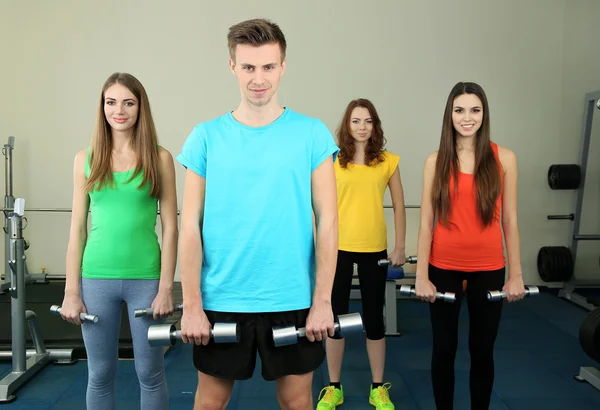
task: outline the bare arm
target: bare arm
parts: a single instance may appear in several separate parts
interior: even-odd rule
[[[177,212],[177,204],[175,174],[174,164],[172,156],[169,151],[162,148],[159,153],[160,185],[161,189],[159,201],[160,205],[160,213],[162,237],[161,264],[161,271],[159,291],[172,292],[174,275],[176,266],[178,229]]]
[[[74,179],[71,221],[69,239],[66,256],[66,273],[65,296],[80,298],[80,289],[81,269],[83,253],[87,239],[87,226],[89,207],[89,196],[84,190],[84,186],[86,182],[85,171],[86,150],[78,152],[75,158],[74,162],[73,181]]]
[[[428,280],[428,269],[435,213],[432,202],[431,193],[435,169],[435,165],[437,157],[437,153],[433,153],[427,159],[424,166],[423,183],[423,187],[421,203],[420,222],[418,237],[417,258],[417,268],[416,272],[417,280],[421,279]]]
[[[504,171],[504,183],[502,203],[502,225],[505,237],[508,257],[509,273],[509,278],[522,277],[520,250],[520,237],[517,219],[517,201],[518,191],[517,186],[518,172],[516,155],[511,151],[504,148],[500,148],[499,155]]]
[[[202,254],[203,250],[201,241],[200,226],[203,216],[206,180],[188,168],[186,172],[181,215],[181,227],[179,247],[180,249],[180,272],[183,296],[184,312],[188,312],[192,314],[199,314],[202,310],[202,302],[200,288],[200,275],[202,263]]]
[[[392,201],[394,215],[395,237],[395,246],[394,251],[398,251],[405,252],[406,221],[406,215],[403,190],[399,168],[397,166],[388,183]]]
[[[311,177],[314,218],[316,227],[316,282],[313,297],[313,303],[331,303],[331,295],[337,262],[338,240],[338,219],[337,200],[336,181],[333,161],[325,160],[314,170]]]

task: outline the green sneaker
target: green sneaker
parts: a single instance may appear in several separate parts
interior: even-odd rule
[[[319,395],[319,401],[316,408],[318,410],[333,410],[344,402],[343,391],[343,386],[339,389],[335,387],[330,385],[322,389]]]
[[[374,406],[378,410],[394,410],[395,408],[394,404],[390,400],[388,391],[391,387],[391,383],[385,383],[384,385],[377,388],[373,389],[371,384],[370,392],[369,403]]]

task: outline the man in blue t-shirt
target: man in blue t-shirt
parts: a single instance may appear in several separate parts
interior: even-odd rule
[[[180,238],[180,267],[184,306],[181,328],[183,342],[194,344],[193,361],[199,372],[196,408],[208,403],[217,408],[225,408],[231,394],[234,381],[251,378],[254,371],[257,350],[261,357],[263,379],[277,382],[278,398],[282,408],[313,409],[312,388],[312,372],[323,363],[325,353],[322,341],[334,334],[331,294],[337,258],[338,229],[334,161],[338,151],[331,134],[322,121],[300,114],[280,105],[277,100],[278,85],[285,70],[286,40],[279,27],[268,20],[257,19],[242,22],[230,28],[228,36],[231,69],[240,84],[241,100],[236,110],[196,126],[187,139],[177,159],[186,169]],[[241,332],[240,343],[216,344],[209,338],[209,330],[214,322],[237,322]],[[294,345],[275,348],[271,328],[280,325],[306,327],[307,336]]]

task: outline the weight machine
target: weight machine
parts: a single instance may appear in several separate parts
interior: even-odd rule
[[[569,245],[572,262],[572,269],[574,272],[579,241],[600,241],[600,234],[581,234],[581,217],[585,188],[587,166],[594,114],[596,109],[600,111],[600,90],[592,93],[587,93],[585,101],[585,112],[582,143],[580,157],[580,171],[581,177],[578,189],[574,215],[575,216]],[[599,298],[589,298],[582,294],[577,292],[580,289],[600,289],[600,281],[582,281],[575,278],[571,277],[559,292],[559,297],[566,299],[591,311],[595,309],[600,304],[600,300],[591,300]]]
[[[12,371],[0,381],[0,402],[10,402],[16,399],[14,392],[38,373],[48,364],[52,362],[63,363],[73,363],[73,349],[63,349],[47,350],[40,330],[35,312],[26,309],[25,305],[26,297],[26,270],[25,243],[22,233],[22,223],[24,219],[25,200],[20,198],[13,202],[14,211],[7,215],[7,265],[10,270],[7,274],[7,282],[11,300],[11,310],[12,350],[8,352],[0,352],[0,356],[5,359],[12,358]],[[29,351],[26,347],[25,326],[27,322],[35,349]]]

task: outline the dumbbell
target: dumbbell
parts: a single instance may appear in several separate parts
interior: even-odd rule
[[[79,316],[82,321],[97,323],[99,319],[97,315],[90,314],[81,312]],[[57,305],[53,305],[49,308],[51,313],[56,315],[60,315],[61,307]]]
[[[181,340],[181,331],[176,328],[174,324],[163,324],[159,325],[153,325],[148,328],[148,341],[151,346],[164,346],[173,345],[179,340]],[[215,343],[237,343],[240,339],[240,329],[236,323],[230,323],[216,322],[210,332],[210,336]]]
[[[416,264],[417,262],[417,256],[416,255],[412,256],[407,256],[405,262],[411,264]],[[381,266],[387,266],[391,264],[391,260],[389,259],[381,259],[378,261],[378,265]]]
[[[135,309],[134,313],[134,317],[139,318],[137,317],[149,316],[153,316],[153,308],[149,307],[151,308],[139,309]],[[177,304],[173,307],[175,312],[179,312],[183,311],[183,305],[181,304]]]
[[[349,313],[351,314],[339,315],[334,325],[335,332],[340,336],[344,337],[351,334],[363,332],[364,329],[362,319],[359,313]],[[272,331],[273,335],[273,340],[276,347],[296,344],[299,337],[306,337],[306,327],[298,329],[292,325],[293,326],[273,327]]]
[[[446,292],[444,293],[440,292],[436,292],[436,299],[440,299],[446,302],[451,303],[455,303],[456,299],[455,293],[451,292]],[[406,296],[416,296],[416,290],[414,285],[401,285],[400,290],[400,294]]]
[[[496,301],[501,300],[506,298],[506,292],[502,291],[488,291],[487,294],[487,299],[490,301]],[[539,294],[539,288],[536,286],[525,286],[525,295],[526,297],[530,296],[534,296]]]

